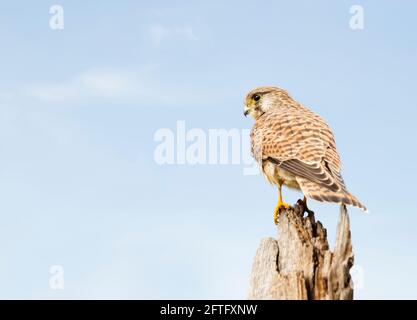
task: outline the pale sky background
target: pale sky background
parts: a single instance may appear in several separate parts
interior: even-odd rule
[[[153,155],[155,148],[154,133],[161,128],[175,129],[177,120],[184,120],[188,128],[249,129],[253,122],[242,115],[243,97],[252,87],[266,84],[284,87],[298,100],[323,116],[333,128],[343,163],[343,174],[349,189],[368,206],[369,215],[354,208],[349,209],[356,264],[364,273],[363,287],[354,292],[357,299],[417,298],[417,203],[416,199],[417,69],[417,3],[410,1],[158,1],[144,3],[137,1],[0,1],[0,298],[156,298],[178,299],[187,298],[246,298],[252,259],[261,238],[276,235],[272,217],[277,191],[260,176],[243,176],[243,165],[156,165]],[[325,225],[333,244],[339,207],[311,202],[310,206]],[[49,7],[54,4],[63,5],[65,17],[65,30],[50,30],[49,25]],[[350,5],[362,4],[365,11],[365,29],[355,31],[349,28]],[[60,264],[64,269],[65,290],[51,290],[49,286],[49,267]],[[301,194],[284,190],[285,198],[293,204]]]

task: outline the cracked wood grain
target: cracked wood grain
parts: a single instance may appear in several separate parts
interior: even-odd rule
[[[262,239],[254,258],[250,282],[248,299],[280,299],[303,300],[353,300],[353,284],[349,271],[353,265],[354,257],[352,249],[349,217],[345,206],[341,206],[335,246],[333,252],[329,248],[326,230],[319,221],[315,221],[314,214],[309,214],[306,218],[301,215],[302,208],[296,205],[295,209],[288,209],[281,214],[278,226],[278,239],[270,238]]]

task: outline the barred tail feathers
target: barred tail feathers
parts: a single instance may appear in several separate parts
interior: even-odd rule
[[[325,202],[331,202],[354,206],[359,208],[366,212],[367,212],[367,209],[355,196],[348,192],[338,192],[332,191],[306,179],[302,178],[297,178],[297,182],[298,182],[300,186],[302,191],[306,197],[311,198],[318,201]]]

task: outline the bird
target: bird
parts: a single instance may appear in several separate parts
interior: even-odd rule
[[[272,184],[278,186],[278,202],[274,210],[274,223],[278,224],[280,211],[284,209],[289,209],[291,206],[283,201],[282,192],[282,186],[284,185],[291,189],[301,190],[304,195],[303,201],[300,199],[304,212],[312,212],[307,205],[307,198],[323,202],[333,202],[344,206],[351,205],[367,211],[366,207],[353,195],[348,191],[341,173],[341,162],[332,130],[322,117],[292,98],[287,91],[278,87],[268,86],[262,86],[254,89],[247,93],[244,103],[244,116],[251,116],[255,121],[250,134],[252,155],[259,165],[264,177]]]

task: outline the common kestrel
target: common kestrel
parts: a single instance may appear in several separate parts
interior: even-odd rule
[[[366,211],[365,206],[347,190],[343,179],[340,173],[341,169],[340,157],[337,151],[334,137],[331,129],[321,117],[291,98],[285,90],[275,87],[259,87],[249,92],[245,98],[244,115],[251,115],[255,120],[251,135],[252,154],[260,166],[264,175],[269,182],[279,187],[278,203],[274,211],[274,222],[278,223],[279,210],[290,206],[282,201],[282,185],[303,191],[304,196],[303,205],[305,210],[309,211],[306,202],[306,197],[321,201],[352,205],[360,208]]]

